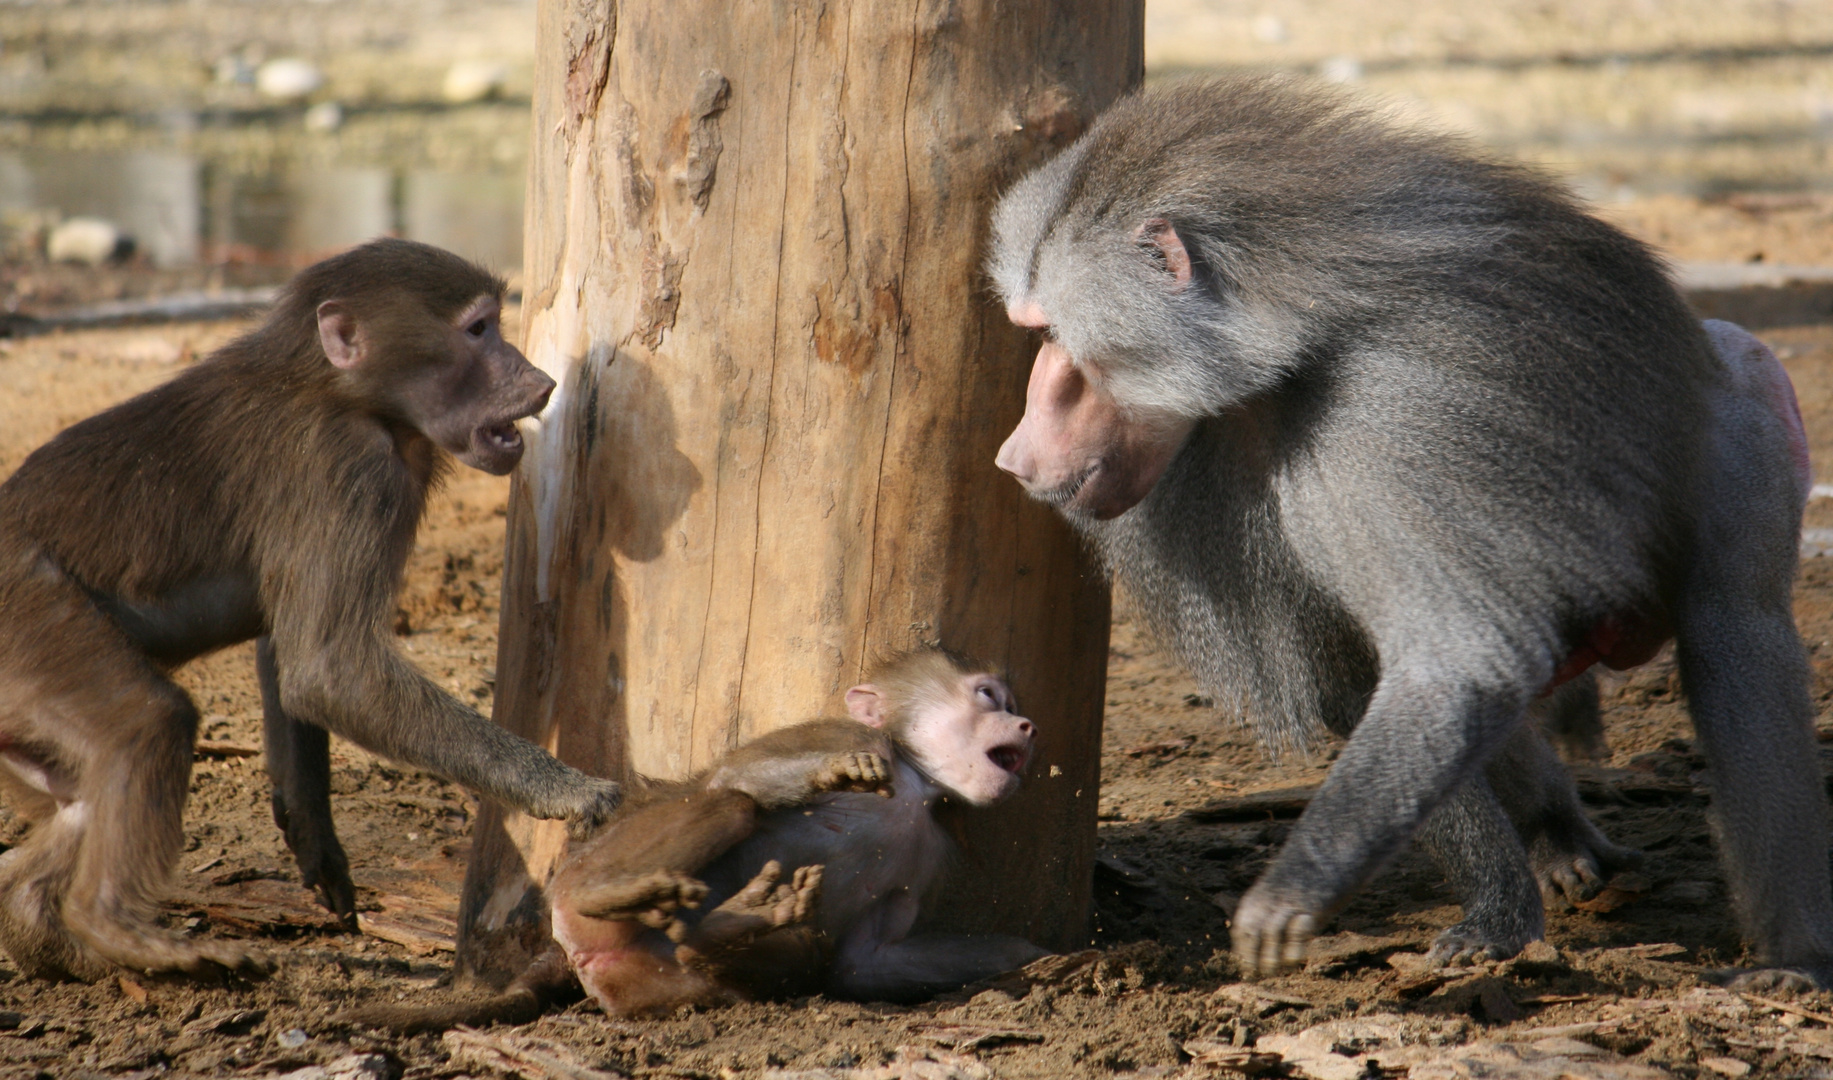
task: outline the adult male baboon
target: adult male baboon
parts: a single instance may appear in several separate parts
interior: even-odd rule
[[[1438,955],[1510,954],[1543,931],[1530,860],[1515,826],[1553,855],[1541,867],[1606,865],[1617,856],[1580,815],[1564,772],[1521,718],[1538,696],[1593,663],[1640,664],[1671,636],[1714,782],[1713,804],[1739,912],[1763,962],[1833,985],[1833,910],[1827,868],[1826,804],[1813,745],[1806,665],[1789,606],[1806,481],[1805,440],[1785,373],[1760,343],[1725,323],[1702,328],[1650,252],[1533,173],[1482,158],[1454,141],[1393,128],[1336,96],[1272,80],[1237,79],[1148,90],[1115,106],[1066,152],[1017,183],[996,209],[991,271],[1013,321],[1043,333],[1023,418],[997,462],[1083,530],[1159,632],[1203,679],[1276,734],[1354,730],[1319,794],[1234,918],[1234,949],[1249,973],[1302,963],[1308,938],[1420,829],[1465,890],[1466,919],[1439,939]]]

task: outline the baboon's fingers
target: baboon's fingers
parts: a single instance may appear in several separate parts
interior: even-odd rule
[[[767,904],[782,873],[781,863],[776,860],[770,860],[765,864],[748,884],[728,902],[749,907],[758,907]]]
[[[804,922],[810,917],[819,898],[824,871],[823,865],[816,864],[796,869],[793,886],[795,902],[792,915],[792,922]]]
[[[623,787],[612,781],[593,779],[590,793],[578,810],[567,817],[567,829],[570,841],[581,842],[588,839],[607,823],[623,800]]]
[[[639,911],[634,914],[634,920],[647,927],[658,929],[665,929],[677,921],[672,913],[676,910],[675,904],[659,904],[654,907]]]

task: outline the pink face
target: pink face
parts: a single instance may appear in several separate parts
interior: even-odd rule
[[[982,807],[997,803],[1015,792],[1032,753],[1035,734],[1033,722],[1016,714],[1013,696],[1003,680],[985,673],[963,676],[954,692],[936,700],[913,704],[899,741],[927,777],[971,805]],[[852,717],[873,727],[883,726],[889,719],[883,693],[871,683],[851,688],[845,697]]]
[[[998,452],[996,465],[1016,478],[1030,494],[1067,512],[1105,520],[1117,517],[1143,500],[1179,451],[1192,426],[1189,421],[1147,422],[1126,414],[1112,396],[1091,379],[1092,369],[1075,363],[1062,346],[1047,338],[1037,353],[1028,384],[1025,415]],[[1018,325],[1048,331],[1051,322],[1035,302],[1009,307],[1008,316]]]

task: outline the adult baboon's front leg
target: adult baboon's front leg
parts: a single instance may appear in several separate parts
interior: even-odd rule
[[[1399,663],[1396,670],[1384,676],[1367,713],[1276,859],[1237,907],[1232,933],[1235,957],[1247,976],[1269,975],[1304,964],[1309,941],[1360,885],[1377,873],[1410,841],[1427,816],[1476,774],[1483,761],[1519,722],[1529,694],[1523,690],[1484,688],[1430,663],[1411,669]]]

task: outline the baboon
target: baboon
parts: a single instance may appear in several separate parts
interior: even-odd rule
[[[11,803],[35,823],[26,841],[0,858],[0,943],[28,974],[94,979],[117,967],[153,971],[259,970],[265,963],[236,944],[183,941],[155,927],[158,897],[179,850],[198,712],[168,674],[194,657],[255,637],[277,818],[310,886],[352,926],[355,891],[330,818],[327,730],[397,761],[426,768],[538,817],[567,818],[583,832],[609,816],[620,786],[573,770],[446,694],[402,656],[392,639],[394,600],[427,496],[453,457],[492,474],[509,472],[523,453],[516,422],[541,410],[554,384],[500,336],[503,281],[453,254],[392,238],[372,242],[307,268],[291,283],[264,324],[159,387],[70,427],[31,455],[0,488],[0,774]]]
[[[1785,372],[1755,339],[1728,324],[1700,324],[1652,253],[1530,170],[1490,160],[1455,140],[1398,128],[1336,94],[1275,79],[1244,78],[1151,88],[1114,106],[1073,146],[1011,187],[994,212],[990,273],[1013,321],[1041,332],[1024,414],[997,463],[1076,525],[1199,679],[1277,738],[1331,729],[1349,741],[1283,850],[1238,906],[1234,952],[1250,976],[1301,964],[1309,937],[1418,832],[1463,889],[1466,918],[1439,938],[1437,956],[1509,955],[1544,932],[1534,867],[1607,868],[1620,858],[1577,809],[1565,771],[1522,718],[1539,696],[1596,663],[1633,667],[1673,637],[1700,745],[1710,762],[1720,844],[1744,929],[1764,964],[1828,986],[1833,976],[1825,798],[1814,751],[1806,664],[1789,603],[1808,476],[1804,435]]]
[[[815,720],[772,732],[739,747],[711,769],[682,783],[640,782],[606,828],[567,855],[550,886],[555,944],[500,995],[424,1007],[385,1005],[353,1010],[339,1019],[411,1033],[463,1024],[530,1021],[551,1005],[589,992],[611,1016],[665,1013],[683,1005],[818,992],[849,998],[911,999],[1010,970],[1046,953],[1022,939],[1001,936],[911,933],[926,897],[939,882],[952,845],[932,813],[943,800],[990,806],[1014,792],[1031,754],[1034,733],[1002,679],[940,652],[923,651],[892,661],[846,695],[851,719]]]

